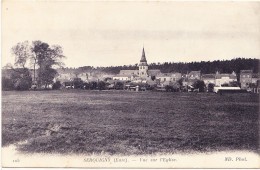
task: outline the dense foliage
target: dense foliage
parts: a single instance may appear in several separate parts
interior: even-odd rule
[[[37,83],[38,87],[40,87],[44,86],[46,89],[48,85],[49,85],[53,83],[54,78],[57,73],[56,69],[54,69],[54,66],[61,66],[64,64],[60,61],[63,57],[64,59],[62,47],[58,45],[53,45],[51,46],[47,43],[39,41],[34,41],[30,44],[27,40],[23,42],[18,43],[12,47],[11,51],[12,53],[15,58],[15,62],[14,67],[12,65],[8,65],[8,68],[10,68],[13,70],[20,68],[18,69],[25,69],[29,70],[28,66],[33,66],[33,83]],[[27,84],[31,84],[28,80]],[[25,81],[25,79],[22,80]]]
[[[170,72],[179,72],[185,74],[190,72],[191,71],[196,71],[200,70],[202,74],[205,74],[216,73],[217,70],[221,73],[230,73],[234,70],[237,74],[238,73],[242,70],[250,70],[252,69],[254,73],[258,73],[259,63],[259,59],[254,59],[248,58],[250,59],[242,58],[235,58],[237,59],[227,60],[203,61],[199,62],[193,62],[185,63],[181,62],[177,63],[172,62],[158,63],[153,63],[149,64],[149,69],[158,69],[165,73]],[[96,68],[89,66],[80,67],[81,70],[87,71],[96,70],[106,72],[106,73],[117,74],[121,71],[119,70],[125,70],[138,69],[138,64],[134,64],[136,65],[131,65],[102,67],[98,67]]]

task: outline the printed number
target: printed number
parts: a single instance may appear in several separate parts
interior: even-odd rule
[[[21,161],[18,159],[13,160],[14,163],[17,163]]]

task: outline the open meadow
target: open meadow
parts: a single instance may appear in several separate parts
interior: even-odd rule
[[[5,147],[11,144],[17,144],[17,149],[24,153],[58,153],[67,154],[72,153],[97,154],[101,153],[130,155],[141,154],[170,153],[176,153],[181,152],[190,153],[195,151],[202,152],[233,150],[244,150],[257,152],[259,145],[259,96],[255,94],[243,93],[245,94],[228,94],[220,95],[209,93],[182,93],[148,92],[110,91],[64,90],[56,91],[2,91],[2,145]]]

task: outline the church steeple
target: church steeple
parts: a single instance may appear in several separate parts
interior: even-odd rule
[[[145,54],[144,47],[143,48],[142,56],[140,62],[147,62]]]
[[[145,54],[144,46],[143,48],[142,55],[139,65],[140,66],[148,66]]]
[[[142,78],[147,78],[148,76],[148,66],[145,54],[144,47],[143,48],[142,55],[139,65],[139,76]]]

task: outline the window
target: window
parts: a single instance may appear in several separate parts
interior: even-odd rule
[[[166,81],[166,78],[164,78],[164,81]]]

